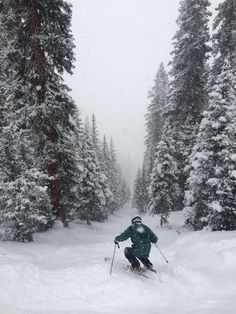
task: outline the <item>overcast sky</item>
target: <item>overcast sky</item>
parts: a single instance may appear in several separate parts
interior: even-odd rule
[[[176,30],[176,21],[178,14],[179,0],[69,0],[73,5],[73,12],[72,29],[76,45],[76,60],[74,73],[73,77],[67,77],[67,83],[72,89],[72,96],[78,105],[83,118],[94,113],[96,117],[101,137],[105,134],[109,137],[113,137],[118,155],[123,164],[130,158],[130,168],[126,170],[132,178],[138,167],[142,165],[144,147],[145,125],[144,117],[148,103],[147,92],[153,85],[154,78],[161,61],[166,67],[170,57],[172,38]],[[213,6],[217,5],[221,0],[212,0]]]

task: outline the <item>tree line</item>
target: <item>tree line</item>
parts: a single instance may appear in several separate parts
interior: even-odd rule
[[[64,72],[72,73],[74,58],[74,44],[71,28],[72,7],[67,1],[61,0],[30,1],[18,0],[0,0],[0,38],[1,42],[0,55],[0,236],[2,240],[32,241],[34,232],[49,230],[58,218],[66,227],[70,221],[77,219],[85,220],[89,224],[93,221],[103,221],[107,219],[108,215],[123,205],[129,199],[129,190],[117,162],[113,141],[108,141],[106,137],[100,141],[95,116],[88,122],[82,123],[78,108],[69,95],[69,89],[62,77]]]
[[[206,227],[212,230],[236,230],[236,35],[236,0],[224,0],[217,8],[217,13],[212,26],[213,32],[212,37],[209,30],[211,13],[209,9],[211,3],[207,0],[185,0],[180,2],[179,15],[177,22],[178,29],[173,39],[173,48],[169,76],[161,63],[155,78],[154,85],[149,94],[150,100],[146,116],[146,134],[144,159],[142,168],[138,172],[134,187],[133,200],[135,206],[142,212],[148,211],[153,214],[161,214],[161,225],[167,223],[171,211],[183,210],[185,215],[185,225],[195,230],[200,230]]]

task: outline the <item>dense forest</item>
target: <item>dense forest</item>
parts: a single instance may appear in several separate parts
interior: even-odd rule
[[[145,212],[161,215],[161,225],[166,224],[171,211],[183,210],[186,218],[185,225],[197,231],[206,227],[212,230],[236,230],[236,224],[236,56],[236,0],[225,0],[217,7],[217,13],[212,26],[211,22],[210,2],[199,0],[181,0],[177,24],[178,28],[173,39],[173,48],[169,74],[161,63],[155,78],[154,85],[149,94],[150,100],[146,116],[146,146],[142,168],[138,171],[133,194],[133,202],[140,213]]]
[[[33,241],[33,233],[49,230],[58,219],[66,227],[72,221],[79,219],[89,224],[93,221],[104,222],[109,215],[123,206],[130,198],[130,192],[119,165],[113,140],[106,136],[100,137],[95,115],[82,121],[78,106],[70,96],[70,88],[65,83],[63,77],[64,73],[72,74],[74,65],[74,42],[71,30],[72,6],[65,0],[46,1],[0,0],[0,11],[1,44],[0,53],[0,99],[1,103],[0,118],[0,239],[24,242]],[[211,22],[210,2],[206,0],[185,0],[180,3],[176,34],[173,39],[173,48],[169,74],[161,63],[150,91],[146,119],[145,153],[142,166],[138,171],[133,193],[133,205],[142,213],[161,214],[161,225],[167,224],[171,211],[184,211],[186,227],[198,230],[208,227],[212,230],[236,230],[236,39],[236,0],[225,0],[219,6],[212,26]]]
[[[69,95],[69,87],[65,85],[63,78],[65,72],[72,73],[74,58],[74,44],[71,28],[72,7],[67,1],[61,0],[30,1],[16,0],[2,0],[0,4],[1,51],[0,56],[0,98],[1,102],[0,137],[0,216],[1,236],[2,240],[32,241],[34,232],[47,230],[53,226],[56,220],[60,220],[66,226],[75,219],[85,220],[89,224],[93,221],[105,221],[109,214],[121,207],[130,197],[130,192],[118,164],[113,141],[104,136],[103,140],[100,139],[95,116],[83,123],[80,116],[78,107]]]

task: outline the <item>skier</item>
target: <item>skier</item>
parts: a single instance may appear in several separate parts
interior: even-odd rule
[[[139,259],[146,268],[152,271],[156,271],[153,269],[153,265],[148,258],[149,258],[149,254],[151,249],[151,243],[157,243],[158,238],[146,225],[142,224],[142,220],[140,216],[135,216],[132,220],[132,225],[127,228],[124,232],[117,236],[114,241],[116,245],[118,242],[128,240],[126,239],[131,238],[132,243],[132,247],[126,247],[124,251],[125,256],[131,264],[131,270],[134,271],[140,272],[143,270],[141,269]]]

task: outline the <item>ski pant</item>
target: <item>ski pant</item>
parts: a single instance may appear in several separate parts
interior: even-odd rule
[[[148,256],[138,257],[138,258],[134,256],[133,252],[133,248],[129,247],[126,247],[124,251],[125,256],[129,261],[131,264],[131,265],[133,268],[140,267],[140,263],[139,260],[141,261],[146,268],[151,268],[149,267],[154,266],[152,264],[148,258]]]

